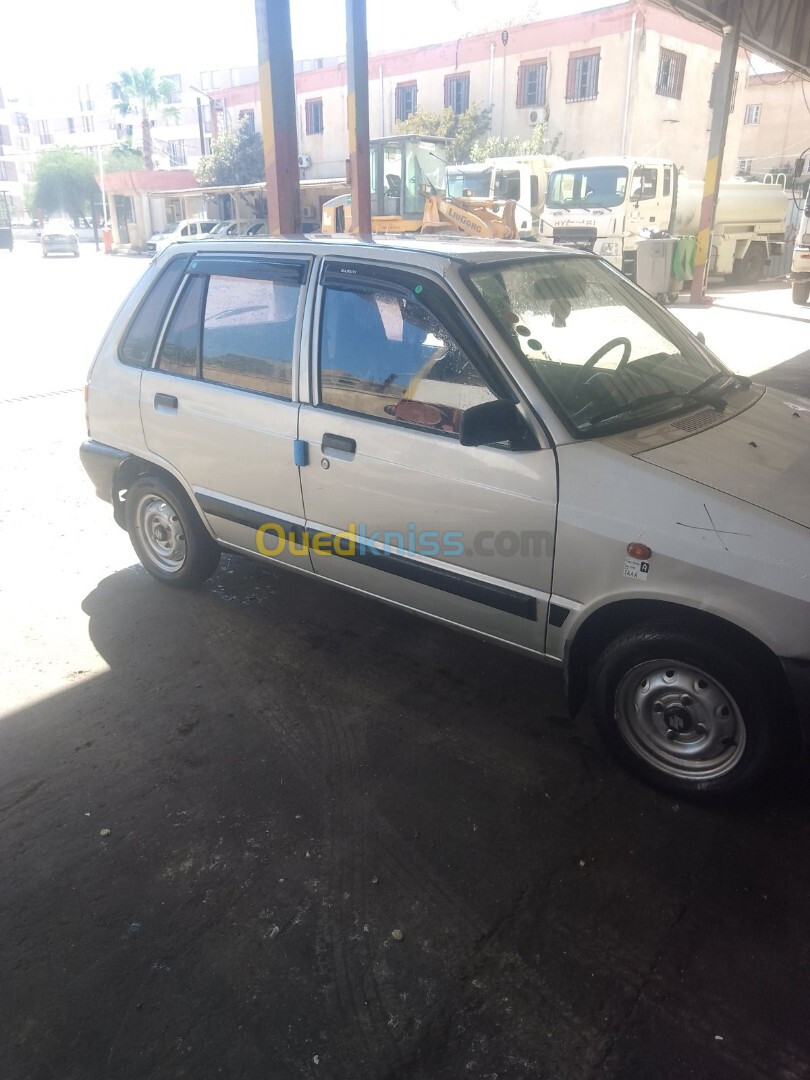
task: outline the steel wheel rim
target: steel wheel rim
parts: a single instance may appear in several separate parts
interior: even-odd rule
[[[661,659],[638,665],[626,673],[619,682],[615,697],[615,717],[619,732],[636,755],[659,771],[673,778],[701,781],[713,779],[726,775],[736,767],[745,751],[746,727],[736,701],[719,681],[695,666],[679,661]]]
[[[136,510],[136,527],[146,553],[150,560],[163,571],[175,573],[181,570],[187,557],[187,547],[182,520],[174,507],[162,496],[151,493],[141,497]]]

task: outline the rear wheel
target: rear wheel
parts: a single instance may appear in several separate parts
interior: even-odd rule
[[[753,663],[681,623],[651,624],[622,633],[605,650],[597,662],[592,693],[595,724],[607,745],[629,770],[652,785],[681,796],[705,799],[742,793],[763,780],[787,745],[787,729],[780,733],[781,701]]]
[[[214,573],[219,563],[221,552],[206,530],[186,493],[177,485],[161,478],[146,476],[138,479],[126,492],[125,509],[126,526],[135,551],[146,570],[159,581],[177,587],[190,587],[200,584]]]
[[[792,282],[792,300],[794,304],[801,305],[805,305],[810,297],[810,281]]]
[[[736,261],[732,277],[734,282],[738,284],[751,285],[756,284],[761,278],[765,269],[767,258],[761,244],[751,244],[743,259]]]

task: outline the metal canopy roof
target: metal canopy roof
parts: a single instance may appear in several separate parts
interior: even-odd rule
[[[810,78],[810,0],[741,0],[741,40],[746,47],[787,69],[791,70]],[[736,7],[734,0],[663,0],[662,6],[669,7],[688,18],[719,31],[733,21]]]

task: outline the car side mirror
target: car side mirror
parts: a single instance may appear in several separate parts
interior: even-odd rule
[[[498,399],[470,407],[462,413],[459,431],[459,439],[462,446],[477,446],[506,442],[512,450],[537,449],[537,441],[513,402]]]
[[[701,331],[696,332],[696,337],[699,342],[704,345],[706,344],[705,334]]]

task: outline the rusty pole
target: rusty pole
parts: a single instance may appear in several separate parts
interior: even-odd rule
[[[720,59],[714,80],[713,107],[708,156],[705,175],[690,300],[694,304],[704,304],[711,301],[705,297],[705,285],[710,257],[711,235],[714,223],[727,130],[729,113],[731,105],[740,37],[741,15],[741,0],[731,0],[729,7],[729,16],[734,23],[724,28]]]
[[[351,211],[351,233],[361,235],[371,235],[371,193],[369,147],[369,115],[368,52],[366,22],[366,0],[346,0],[347,63],[348,71],[348,137],[350,156]]]
[[[289,0],[255,0],[258,47],[260,93],[265,164],[268,231],[271,236],[300,233],[299,182],[295,90]]]

